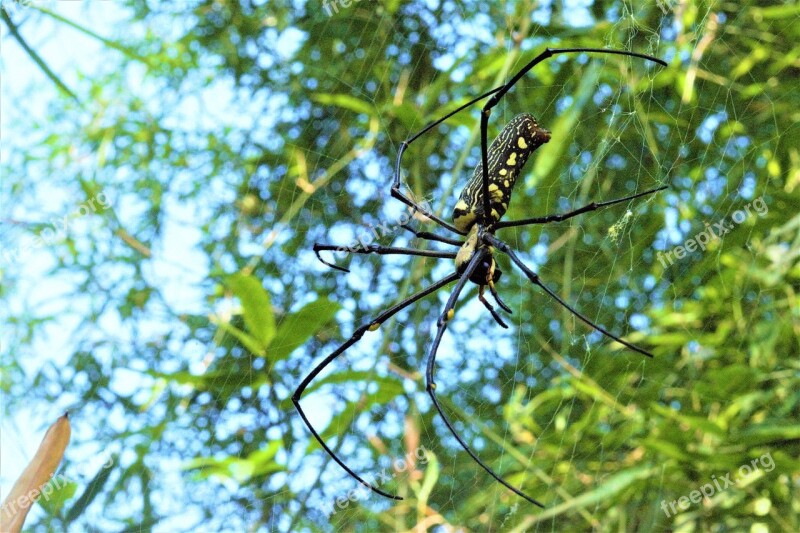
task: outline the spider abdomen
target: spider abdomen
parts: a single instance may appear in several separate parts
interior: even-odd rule
[[[487,149],[489,196],[489,215],[483,222],[488,225],[498,222],[506,212],[513,188],[518,177],[529,157],[538,147],[550,140],[550,132],[540,127],[532,115],[526,113],[518,115],[511,120]],[[478,221],[483,218],[483,166],[480,162],[462,192],[453,212],[453,220],[455,227],[461,231],[466,232]]]

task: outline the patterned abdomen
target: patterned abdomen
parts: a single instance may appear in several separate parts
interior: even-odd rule
[[[540,127],[534,117],[529,114],[520,114],[510,121],[488,148],[488,174],[490,202],[490,214],[484,224],[491,224],[499,221],[506,212],[515,182],[531,153],[550,140],[550,132]],[[471,178],[463,190],[453,212],[453,221],[456,228],[466,233],[477,222],[481,221],[484,208],[482,197],[483,189],[483,166],[481,161],[476,168]]]

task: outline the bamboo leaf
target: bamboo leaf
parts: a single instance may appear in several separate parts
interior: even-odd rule
[[[112,467],[117,463],[118,456],[113,455],[105,465],[104,463],[89,483],[84,491],[68,512],[65,520],[70,523],[79,518],[99,493],[101,493],[113,469]]]
[[[228,277],[226,281],[233,292],[241,302],[243,310],[243,317],[249,333],[260,345],[259,353],[263,351],[274,338],[276,331],[275,321],[269,295],[259,280],[253,276],[239,273]]]
[[[331,105],[339,107],[363,114],[370,115],[375,111],[374,106],[365,101],[348,94],[329,94],[319,93],[312,96],[314,101],[324,105]]]
[[[269,357],[274,361],[278,361],[288,357],[291,352],[302,345],[316,333],[319,329],[332,320],[336,312],[340,309],[340,305],[325,298],[321,298],[306,305],[298,311],[290,314],[281,321],[273,341],[269,347]]]

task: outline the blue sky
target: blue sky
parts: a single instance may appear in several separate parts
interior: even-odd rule
[[[79,216],[73,216],[79,203],[68,191],[60,190],[41,176],[4,176],[1,190],[2,246],[0,269],[5,280],[13,270],[13,279],[19,280],[4,307],[11,316],[21,316],[26,309],[42,314],[57,313],[70,303],[57,297],[70,288],[62,280],[49,278],[44,274],[53,265],[53,257],[47,245],[25,249],[32,238],[24,223],[50,223],[70,216],[66,230],[56,224],[55,240],[63,238],[64,231],[73,231],[84,225]],[[3,24],[0,60],[0,70],[3,76],[1,105],[2,111],[0,157],[5,163],[29,138],[30,122],[46,123],[48,101],[56,96],[55,86],[32,62],[29,56],[9,34]],[[33,8],[3,1],[13,21],[20,26],[20,34],[68,86],[76,86],[76,72],[92,73],[103,46],[77,31],[36,12]],[[70,406],[70,398],[51,405],[31,405],[0,421],[0,472],[0,490],[5,495],[35,451],[47,427]],[[69,334],[74,325],[67,319],[57,319],[45,329],[47,334],[22,353],[2,352],[3,358],[16,358],[30,375],[47,363],[62,364],[71,353]],[[116,4],[104,1],[87,4],[79,2],[43,2],[38,4],[92,28],[111,27],[122,15]],[[23,179],[31,185],[21,197],[11,196],[11,185]],[[78,473],[92,475],[103,461],[96,457],[87,459],[86,469]]]
[[[25,316],[25,312],[56,317],[35,338],[33,346],[21,346],[21,353],[3,353],[3,357],[17,359],[30,377],[46,365],[68,368],[67,359],[75,350],[72,340],[77,317],[88,312],[89,301],[68,297],[75,290],[74,279],[46,275],[54,265],[57,246],[30,246],[32,239],[27,223],[53,223],[52,242],[60,242],[66,232],[77,239],[107,238],[108,232],[99,217],[80,216],[80,207],[87,199],[77,185],[65,188],[62,180],[51,180],[46,176],[15,176],[2,184],[3,243],[0,252],[0,273],[18,281],[6,305],[10,316]],[[148,281],[156,285],[176,312],[209,313],[200,283],[208,278],[208,257],[195,247],[200,237],[199,230],[197,207],[165,198],[164,225],[158,247],[142,266]],[[37,122],[47,134],[49,104],[59,97],[55,84],[38,69],[17,42],[4,31],[0,61],[3,76],[1,133],[4,140],[0,152],[4,162],[12,161],[16,150],[26,149],[31,144],[30,125]],[[8,12],[27,42],[74,93],[80,82],[79,76],[90,78],[105,71],[103,59],[115,53],[98,40],[38,12],[35,8],[15,5]],[[0,420],[0,491],[6,494],[34,453],[47,427],[66,410],[80,408],[73,397],[62,397],[51,405],[30,405],[14,413],[13,418]],[[268,109],[268,105],[252,98],[239,103],[229,81],[223,79],[196,98],[181,99],[170,120],[183,120],[184,127],[197,121],[199,131],[209,130],[208,121],[216,125],[231,124],[244,131],[269,132],[270,113],[243,112],[243,108]],[[115,29],[129,17],[117,3],[105,2],[50,2],[38,4],[108,39],[119,39]],[[64,475],[80,483],[96,473],[111,453],[125,450],[76,448],[77,441],[92,442],[92,421],[85,418],[73,426],[72,446],[66,452],[72,463]],[[112,385],[119,394],[154,394],[154,380],[143,381],[143,373],[115,368]],[[116,216],[124,222],[141,219],[137,198],[118,198],[115,191],[104,191]],[[102,337],[112,331],[117,343],[124,343],[129,330],[105,314],[92,332],[81,332],[81,336]],[[183,499],[179,493],[183,489],[181,464],[161,465],[169,479],[163,481],[176,492],[165,507],[178,505]],[[183,360],[202,366],[214,349],[196,342],[180,347]],[[78,166],[90,179],[103,154],[75,153],[65,165]],[[172,325],[154,319],[139,321],[139,334],[157,339]],[[298,40],[287,38],[277,43],[286,57],[291,55]],[[142,79],[132,81],[140,97],[152,88],[141,71]],[[208,184],[212,194],[234,195],[230,187],[219,187],[224,180]],[[173,520],[195,522],[183,508],[170,511]],[[12,185],[24,180],[26,186],[22,193],[11,198]],[[125,38],[133,39],[147,28],[133,28]],[[147,102],[158,107],[160,99],[151,97]],[[103,424],[123,424],[111,418]],[[215,309],[224,316],[227,309]]]

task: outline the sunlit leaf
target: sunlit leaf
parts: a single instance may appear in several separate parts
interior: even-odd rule
[[[273,361],[278,361],[287,357],[292,351],[301,346],[324,326],[330,322],[340,307],[337,303],[332,302],[326,298],[319,298],[300,309],[285,316],[279,323],[275,337],[269,348],[268,358]]]
[[[251,275],[239,273],[228,277],[226,281],[230,286],[233,292],[242,303],[244,319],[248,332],[260,345],[262,350],[271,342],[275,335],[276,329],[274,316],[268,293],[263,287],[260,281]]]

